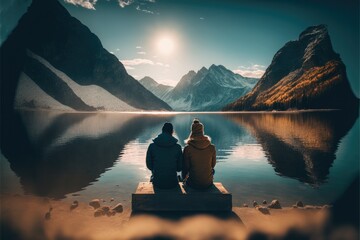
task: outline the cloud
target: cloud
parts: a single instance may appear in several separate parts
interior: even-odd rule
[[[97,0],[63,0],[67,3],[72,4],[76,6],[78,5],[85,8],[93,10],[97,10],[95,8],[95,6],[97,2]]]
[[[206,19],[203,17],[198,18],[201,20],[202,20]]]
[[[126,70],[134,70],[135,68],[135,66],[144,65],[150,65],[156,67],[162,67],[163,69],[167,69],[171,66],[170,65],[165,63],[159,62],[155,62],[149,59],[141,58],[134,58],[136,59],[120,60],[119,60],[124,66]]]
[[[163,79],[161,80],[157,80],[159,83],[170,86],[174,86],[172,87],[176,86],[177,82],[178,84],[178,80],[170,79]]]
[[[134,70],[135,68],[131,66],[124,65],[125,69],[128,70]]]
[[[155,62],[149,59],[141,58],[134,58],[136,59],[125,60],[121,60],[119,61],[123,63],[123,65],[128,66],[146,65],[155,65],[164,67],[169,68],[170,66],[170,65],[165,63],[159,62]]]
[[[119,6],[123,8],[124,8],[133,4],[136,3],[143,5],[145,5],[147,3],[155,3],[155,0],[118,0]],[[147,10],[143,11],[146,12],[149,10]],[[140,9],[137,9],[139,6],[136,9],[138,10]],[[140,10],[142,11],[144,10]],[[149,12],[151,12],[150,10]]]
[[[266,67],[262,65],[256,64],[254,64],[250,66],[240,66],[236,69],[232,71],[245,77],[256,78],[261,78],[265,72]]]
[[[152,60],[140,58],[135,58],[137,59],[126,60],[122,60],[120,61],[124,64],[122,65],[129,66],[146,65],[154,65],[154,62]]]
[[[168,68],[171,66],[169,64],[165,64],[160,62],[156,62],[156,65]]]
[[[154,12],[149,10],[140,8],[139,4],[136,8],[136,10],[144,12],[150,14],[154,14]]]
[[[146,52],[144,51],[140,51],[138,52],[137,53],[137,54],[142,55],[146,55]]]
[[[134,0],[118,0],[119,6],[123,8],[130,5],[134,3]]]
[[[86,8],[86,9],[95,10],[95,6],[98,0],[64,0],[64,2],[75,5],[76,6],[80,6]],[[123,8],[124,8],[131,5],[135,3],[145,6],[148,3],[155,3],[155,0],[117,0],[120,7]],[[155,14],[152,11],[142,8],[141,9],[139,5],[135,8],[139,11],[146,12],[144,13]]]
[[[136,49],[141,49],[143,47],[139,46],[136,46]]]

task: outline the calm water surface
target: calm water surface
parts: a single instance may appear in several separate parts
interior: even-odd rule
[[[139,182],[148,181],[150,174],[145,165],[145,155],[148,146],[159,133],[164,122],[169,121],[174,124],[176,138],[182,146],[188,135],[193,118],[198,118],[205,124],[205,133],[210,136],[217,149],[217,160],[215,180],[221,182],[233,195],[233,205],[237,206],[254,201],[277,199],[284,205],[291,205],[300,199],[307,204],[323,204],[330,203],[342,193],[359,171],[359,119],[345,117],[337,112],[277,113],[198,114],[191,113],[171,114],[108,113],[64,113],[19,111],[20,123],[13,128],[18,132],[12,137],[14,143],[5,145],[1,153],[1,194],[16,193],[50,197],[55,199],[80,200],[87,201],[93,198],[115,199],[129,205],[131,196]]]

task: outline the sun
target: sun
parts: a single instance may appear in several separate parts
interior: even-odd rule
[[[176,48],[176,43],[175,38],[169,35],[163,35],[159,37],[156,42],[157,51],[162,55],[167,56],[171,55],[175,52]]]

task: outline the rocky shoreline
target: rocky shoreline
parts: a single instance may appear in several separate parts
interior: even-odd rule
[[[275,236],[279,236],[291,228],[307,229],[314,226],[321,228],[325,221],[329,211],[329,205],[319,206],[305,205],[300,202],[288,207],[282,206],[279,201],[275,199],[268,204],[264,200],[261,205],[254,202],[252,206],[234,206],[231,213],[232,217],[225,217],[215,214],[199,213],[176,219],[171,219],[155,214],[134,214],[130,207],[112,198],[108,199],[93,199],[89,201],[67,200],[55,200],[39,197],[14,195],[16,196],[0,196],[1,202],[1,221],[3,229],[16,229],[16,232],[26,235],[25,239],[57,239],[59,233],[71,239],[120,239],[134,239],[138,239],[165,234],[181,238],[183,233],[178,229],[189,231],[195,236],[206,232],[210,238],[218,234],[233,239],[248,239],[245,237],[254,232],[261,232]],[[40,238],[34,230],[39,225],[42,229]]]

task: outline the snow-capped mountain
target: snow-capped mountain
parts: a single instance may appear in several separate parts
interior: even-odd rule
[[[183,111],[215,111],[220,109],[240,96],[244,95],[250,91],[256,83],[258,79],[251,78],[247,78],[235,73],[221,65],[217,66],[212,64],[209,69],[203,67],[198,72],[192,71],[183,76],[177,85],[169,92],[160,98],[169,104],[174,110]]]
[[[170,106],[158,98],[127,73],[123,65],[115,56],[104,49],[99,38],[77,19],[71,16],[67,10],[56,0],[33,0],[27,11],[19,21],[17,26],[2,45],[0,51],[2,57],[1,66],[2,72],[1,83],[2,109],[10,111],[14,104],[18,107],[24,104],[28,106],[52,109],[55,105],[58,110],[63,105],[75,110],[82,111],[112,110],[117,111],[141,109],[142,110],[171,110]],[[30,99],[31,92],[25,94],[26,88],[21,84],[29,85],[41,92],[42,99],[35,99],[40,96],[33,96],[34,99]],[[17,88],[22,91],[15,102]],[[33,54],[28,54],[29,49]],[[3,110],[2,114],[8,114]],[[57,101],[48,100],[52,98]]]
[[[46,109],[50,109],[58,111],[74,111],[74,109],[68,106],[62,104],[50,96],[35,83],[29,76],[22,72],[19,78],[18,86],[17,87],[15,100],[14,107],[17,109],[27,108]]]
[[[81,110],[95,110],[118,111],[136,111],[137,109],[120,100],[104,89],[96,85],[79,85],[64,73],[53,66],[43,58],[28,50],[27,55],[29,58],[24,68],[25,73],[21,73],[16,93],[15,102],[15,108],[27,108],[46,109],[70,111]],[[56,86],[56,90],[51,87],[52,86]]]
[[[144,86],[144,87],[153,93],[153,94],[161,99],[163,99],[173,88],[174,87],[162,84],[157,83],[155,80],[150,77],[147,76],[138,81]]]

